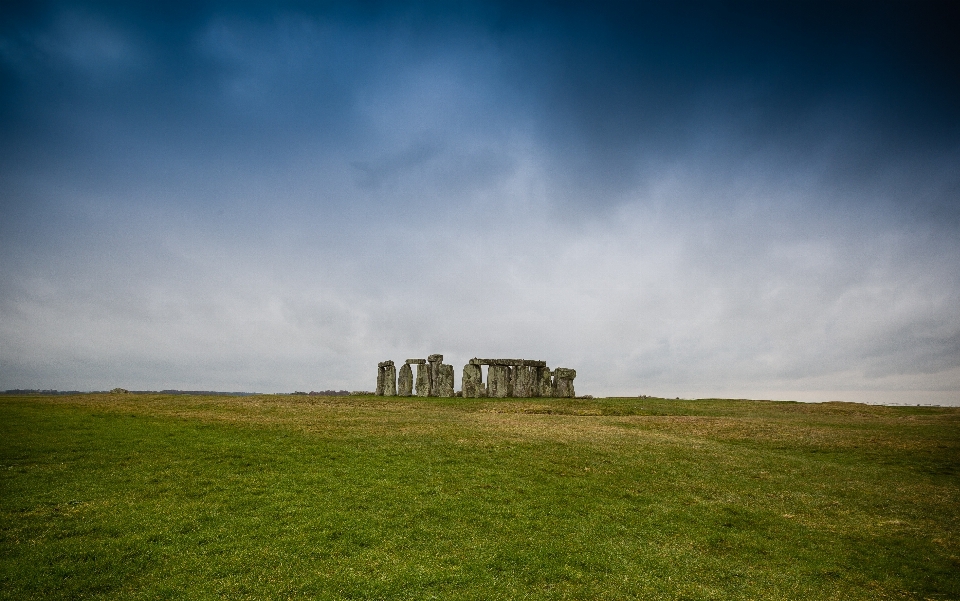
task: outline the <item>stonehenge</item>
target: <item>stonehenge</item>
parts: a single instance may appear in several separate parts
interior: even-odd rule
[[[398,379],[398,395],[408,397],[412,395],[414,381],[412,371],[409,362],[405,362],[403,366],[400,369]]]
[[[440,364],[437,369],[436,376],[435,385],[432,390],[433,396],[449,398],[454,396],[454,369],[452,365]]]
[[[460,396],[467,398],[520,398],[549,397],[571,398],[575,396],[574,381],[577,370],[566,368],[549,369],[545,361],[518,359],[487,359],[473,358],[463,367]],[[382,396],[453,397],[455,375],[453,365],[443,364],[443,354],[431,354],[425,359],[407,359],[400,369],[398,381],[394,362],[390,360],[379,363],[376,394]],[[483,380],[482,366],[487,366],[486,384]],[[415,379],[411,365],[417,366]]]
[[[485,396],[485,388],[482,382],[482,371],[480,366],[468,363],[463,369],[461,390],[463,398],[479,398]]]
[[[425,397],[430,396],[431,390],[431,385],[430,368],[424,360],[414,360],[417,366],[416,379],[416,396]]]
[[[575,396],[573,380],[576,376],[576,371],[572,369],[558,368],[554,372],[554,396],[559,397],[573,398]]]
[[[396,369],[392,360],[378,363],[378,373],[376,394],[383,396],[397,396],[397,390]]]
[[[504,365],[490,365],[488,369],[488,392],[487,396],[494,398],[504,398],[512,396],[511,375],[511,367]]]

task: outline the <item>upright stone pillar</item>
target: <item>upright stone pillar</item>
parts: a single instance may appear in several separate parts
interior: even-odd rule
[[[513,396],[520,398],[529,398],[539,396],[539,382],[536,376],[536,367],[525,365],[518,365],[513,368],[514,379]]]
[[[539,397],[553,397],[554,395],[550,368],[546,367],[542,367],[537,369],[537,373],[539,390]]]
[[[375,394],[379,396],[385,395],[388,387],[388,377],[387,368],[389,367],[393,374],[392,395],[396,394],[395,372],[394,363],[392,360],[389,360],[378,363],[378,369],[377,382]]]
[[[426,361],[421,360],[417,363],[416,382],[416,388],[415,395],[421,397],[426,397],[431,395],[431,370],[430,366],[426,364]]]
[[[439,385],[438,381],[440,366],[443,359],[443,354],[432,354],[427,357],[427,361],[430,367],[429,371],[430,383],[430,392],[429,396],[438,396],[439,392]]]
[[[511,372],[512,380],[512,396],[520,398],[524,398],[527,394],[527,389],[524,371],[524,366],[520,365],[512,366]]]
[[[510,396],[510,367],[503,365],[490,365],[488,369],[488,396],[494,398],[505,398]]]
[[[480,365],[469,363],[463,367],[462,380],[462,385],[461,389],[463,398],[480,398],[486,396],[484,387],[482,381],[482,370]]]
[[[396,396],[397,394],[396,369],[393,361],[388,361],[383,370],[384,375],[383,380],[383,392],[384,396]]]
[[[452,365],[446,364],[440,364],[437,369],[434,392],[435,396],[446,398],[452,398],[454,395],[454,369]]]
[[[574,386],[573,382],[576,376],[576,372],[574,369],[560,368],[555,369],[556,392],[556,396],[563,398],[573,398],[575,394]]]
[[[535,366],[527,366],[526,368],[528,372],[527,377],[529,381],[529,397],[533,398],[540,397],[540,379],[539,372],[540,368]]]
[[[399,371],[398,384],[398,395],[401,396],[408,397],[412,395],[413,387],[413,373],[408,359],[401,367]]]

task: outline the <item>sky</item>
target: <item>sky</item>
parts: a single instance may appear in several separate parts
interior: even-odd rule
[[[333,389],[374,390],[377,362],[443,354],[458,376],[470,357],[516,357],[577,369],[577,394],[960,404],[960,41],[954,30],[960,11],[952,2],[731,2],[658,3],[439,2],[211,3],[25,2],[0,6],[0,389],[174,389],[279,392]]]

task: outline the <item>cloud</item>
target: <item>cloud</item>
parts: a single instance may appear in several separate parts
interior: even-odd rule
[[[166,15],[59,4],[12,19],[1,32],[0,200],[0,387],[247,389],[371,388],[373,363],[441,352],[458,367],[475,355],[527,356],[578,369],[578,389],[591,394],[758,395],[824,398],[834,394],[925,390],[948,396],[960,390],[957,262],[960,256],[958,112],[945,95],[957,86],[949,58],[915,69],[935,40],[917,43],[916,25],[928,17],[874,10],[865,25],[847,4],[834,17],[742,3],[726,14],[695,2],[675,11],[651,6],[570,10],[536,5],[439,8],[394,3],[371,9],[207,6]],[[900,18],[902,41],[883,42]]]

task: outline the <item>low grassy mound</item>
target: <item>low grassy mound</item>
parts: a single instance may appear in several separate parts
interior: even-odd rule
[[[0,397],[0,597],[12,599],[570,599],[960,599],[960,409],[718,400],[610,399],[521,399],[493,400],[294,396],[227,397],[105,394],[49,397]]]

